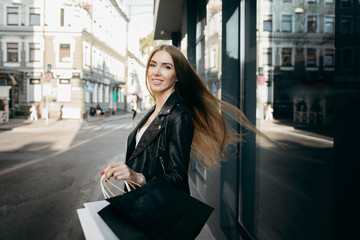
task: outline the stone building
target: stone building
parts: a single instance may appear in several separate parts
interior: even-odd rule
[[[61,113],[63,118],[81,118],[86,114],[90,104],[94,105],[98,104],[111,114],[126,110],[125,84],[127,79],[127,29],[128,19],[124,12],[124,6],[121,0],[61,0],[57,1],[45,0],[4,0],[0,4],[0,85],[10,85],[10,110],[12,116],[25,114],[32,103],[36,104],[42,117],[59,118]],[[113,26],[117,27],[115,32]]]

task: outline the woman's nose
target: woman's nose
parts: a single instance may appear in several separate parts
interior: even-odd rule
[[[157,75],[161,75],[161,68],[159,67],[158,66],[155,70],[155,74]]]

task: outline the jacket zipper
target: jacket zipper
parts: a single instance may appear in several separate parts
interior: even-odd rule
[[[159,159],[161,163],[161,164],[164,174],[166,174],[165,168],[164,165],[164,161],[162,156],[160,156]]]

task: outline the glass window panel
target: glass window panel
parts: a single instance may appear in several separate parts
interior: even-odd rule
[[[65,18],[65,13],[63,8],[61,9],[60,10],[60,26],[64,26]]]
[[[30,62],[39,62],[41,58],[40,45],[39,43],[30,43],[30,52],[29,50],[30,56]]]
[[[341,0],[341,7],[344,8],[352,8],[352,1],[354,0]]]
[[[272,32],[272,15],[266,15],[268,16],[264,16],[263,27],[263,31],[264,31]]]
[[[335,67],[335,50],[333,49],[325,49],[324,60],[324,67],[331,67],[331,68]]]
[[[7,7],[7,25],[18,25],[18,8],[16,7]]]
[[[335,12],[333,0],[325,0],[321,1],[307,0],[302,4],[298,1],[293,1],[294,5],[283,5],[284,1],[273,1],[268,9],[262,6],[262,0],[257,0],[257,15],[264,18],[258,22],[257,30],[263,27],[265,32],[264,16],[272,15],[272,19],[281,21],[279,25],[281,31],[288,34],[279,34],[273,31],[266,35],[257,34],[257,53],[258,70],[269,63],[271,58],[275,59],[274,68],[263,68],[264,75],[269,84],[257,84],[256,100],[256,123],[258,128],[273,139],[288,143],[287,151],[277,150],[275,146],[260,137],[256,136],[256,161],[255,200],[256,204],[254,215],[255,222],[242,222],[252,234],[253,239],[331,239],[332,229],[332,183],[334,139],[333,135],[335,106],[333,89],[335,80],[335,41],[331,35],[335,35]],[[343,51],[345,56],[351,59],[350,51]],[[349,66],[352,61],[348,60],[344,65]],[[293,13],[291,22],[289,13]],[[304,32],[315,33],[309,35]]]
[[[7,61],[10,62],[18,62],[18,43],[7,43]]]
[[[292,32],[292,16],[290,15],[282,15],[282,31],[285,32]]]
[[[335,25],[334,17],[325,17],[324,20],[324,32],[327,33],[334,33],[334,23]]]
[[[40,26],[40,9],[38,8],[30,8],[30,22],[29,20],[30,26]]]
[[[264,67],[265,66],[270,66],[274,65],[272,63],[272,48],[267,48],[263,49],[263,54],[262,58],[264,59],[262,59]]]
[[[352,19],[353,21],[352,17],[348,16],[345,16],[341,17],[341,23],[340,21],[341,27],[340,25],[341,34],[349,35],[352,34],[352,29],[353,25],[352,24]]]
[[[70,44],[60,44],[60,55],[59,53],[60,58],[60,62],[70,62]]]
[[[311,15],[307,17],[307,31],[310,32],[314,33],[317,32],[317,16],[313,16]]]
[[[290,48],[282,48],[282,53],[281,51],[282,59],[282,64],[280,65],[285,66],[291,66],[292,64],[292,49]]]
[[[312,48],[307,48],[307,64],[305,64],[309,67],[315,67],[316,65],[316,58],[317,60],[316,53],[316,49]]]

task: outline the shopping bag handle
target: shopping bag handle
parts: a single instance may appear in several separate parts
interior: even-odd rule
[[[114,197],[116,196],[110,189],[107,184],[108,183],[114,187],[119,190],[123,193],[126,193],[126,191],[118,186],[109,181],[107,178],[106,179],[104,174],[101,178],[100,183],[103,194],[105,199],[112,197],[110,196]],[[133,181],[129,180],[124,180],[125,185],[128,192],[130,192],[132,187],[132,189],[135,189],[137,185],[137,187],[140,187],[141,185]],[[107,193],[109,192],[111,195],[111,196]]]

